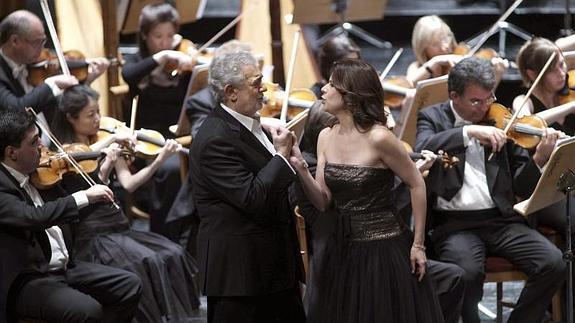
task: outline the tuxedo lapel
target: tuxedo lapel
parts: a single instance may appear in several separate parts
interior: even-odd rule
[[[237,133],[240,140],[245,143],[249,146],[257,151],[268,159],[271,159],[272,155],[262,143],[257,139],[253,133],[244,127],[241,123],[222,108],[218,104],[215,109],[215,113],[221,118],[229,124],[231,130]]]
[[[486,174],[486,178],[489,190],[493,196],[497,177],[499,170],[499,165],[503,164],[501,160],[503,158],[505,158],[505,151],[501,150],[499,153],[495,153],[491,159],[492,160],[488,160],[491,154],[492,150],[488,146],[484,146],[484,161]]]

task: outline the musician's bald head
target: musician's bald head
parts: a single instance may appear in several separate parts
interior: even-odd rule
[[[24,10],[18,10],[7,16],[0,24],[0,44],[5,55],[14,61],[19,64],[27,64],[35,62],[38,58],[47,38],[44,29],[43,23],[38,16],[31,12]]]

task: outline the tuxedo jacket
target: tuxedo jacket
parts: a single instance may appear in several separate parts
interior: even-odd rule
[[[424,149],[436,152],[441,149],[451,156],[459,157],[459,162],[455,167],[446,168],[438,163],[431,168],[427,184],[429,193],[428,197],[431,207],[429,211],[431,224],[439,224],[433,208],[438,196],[450,201],[461,188],[464,173],[466,149],[464,145],[462,127],[455,127],[455,116],[448,102],[431,106],[420,111],[417,122],[416,151]],[[488,187],[495,205],[505,220],[514,221],[523,221],[512,209],[517,197],[525,198],[529,196],[535,187],[540,176],[540,172],[526,150],[508,141],[501,151],[497,153],[488,161],[491,151],[490,147],[485,146],[485,168]],[[455,223],[454,226],[447,226],[441,229],[444,233],[465,228],[466,223]],[[477,224],[467,223],[472,226]]]
[[[35,88],[29,93],[25,93],[25,91],[18,80],[13,77],[11,69],[2,56],[0,56],[0,111],[4,111],[11,108],[15,109],[20,108],[32,107],[37,113],[44,112],[49,108],[56,105],[56,98],[47,84],[43,83]]]
[[[9,307],[6,303],[10,301],[9,293],[16,293],[19,285],[24,283],[26,279],[38,273],[44,273],[48,271],[48,267],[51,256],[51,248],[45,229],[58,224],[63,232],[65,241],[69,252],[73,251],[71,231],[69,227],[62,224],[69,222],[77,221],[79,215],[76,203],[72,196],[63,197],[50,202],[46,202],[42,207],[35,207],[29,195],[21,188],[16,180],[4,166],[0,164],[0,322],[6,322],[7,318],[6,311]],[[44,194],[43,199],[48,197]]]
[[[295,178],[295,174],[280,156],[272,156],[249,130],[217,104],[204,122],[193,142],[190,153],[192,191],[200,219],[200,226],[198,234],[198,260],[200,264],[200,277],[204,293],[208,296],[248,296],[263,295],[294,288],[298,280],[302,281],[303,268],[295,228],[294,215],[288,201],[288,188]]]

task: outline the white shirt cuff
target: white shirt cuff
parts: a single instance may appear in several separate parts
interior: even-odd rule
[[[285,162],[289,167],[293,173],[294,174],[296,174],[295,170],[293,168],[289,163],[287,159],[282,155],[280,153],[276,153],[276,155],[280,156]]]
[[[78,209],[81,209],[87,206],[88,206],[89,202],[88,198],[85,192],[86,191],[79,191],[72,194],[73,198],[74,198],[77,205]]]
[[[50,76],[48,79],[47,77],[44,81],[50,88],[54,96],[58,96],[58,95],[62,94],[63,90],[58,87],[55,83],[54,78],[53,80]]]
[[[467,125],[462,127],[463,143],[466,148],[469,144],[470,139],[467,132],[469,125],[468,127]]]

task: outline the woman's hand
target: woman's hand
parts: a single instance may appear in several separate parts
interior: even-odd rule
[[[422,245],[414,243],[411,248],[410,255],[411,266],[411,270],[412,274],[416,274],[419,282],[422,280],[425,274],[426,270],[426,264],[427,260],[425,252],[425,247]]]
[[[158,155],[157,159],[160,163],[164,161],[176,153],[178,148],[181,148],[181,145],[179,143],[172,139],[168,139]]]
[[[423,173],[431,168],[431,167],[437,158],[438,156],[434,153],[428,150],[423,150],[422,149],[421,154],[423,158],[416,161],[416,166],[421,173]]]

